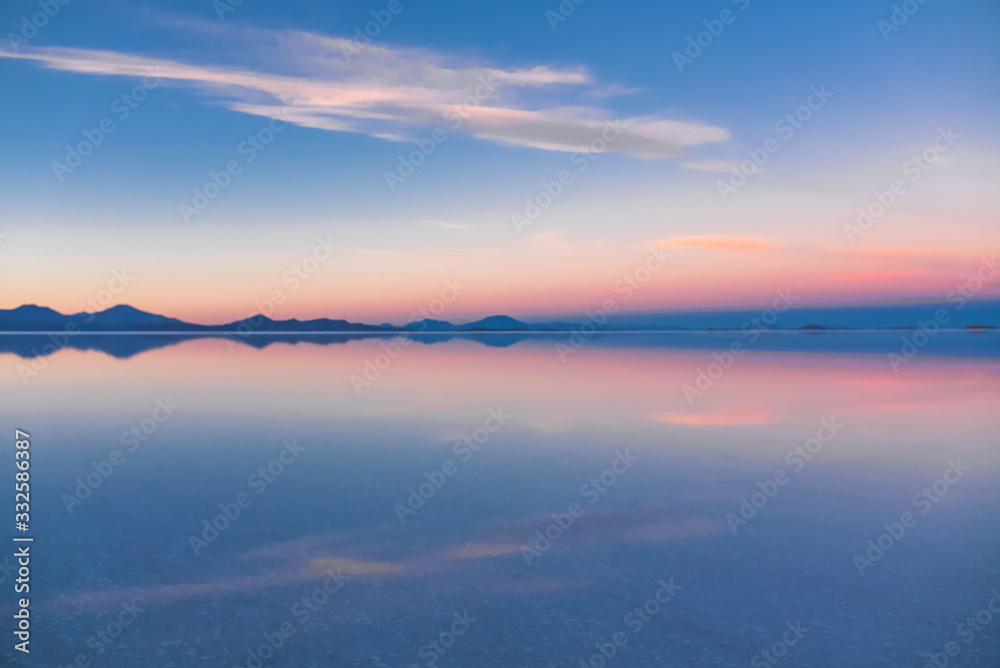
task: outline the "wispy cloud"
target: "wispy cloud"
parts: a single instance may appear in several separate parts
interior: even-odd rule
[[[455,559],[477,559],[487,557],[493,557],[511,554],[515,554],[521,551],[523,544],[511,543],[473,543],[457,548],[451,552],[451,556]]]
[[[252,29],[229,25],[212,27],[210,35],[221,60],[239,65],[191,64],[175,60],[93,49],[23,46],[17,54],[0,50],[0,57],[34,60],[49,68],[84,74],[142,78],[154,71],[161,79],[205,91],[235,112],[272,117],[279,113],[292,124],[324,130],[357,133],[393,140],[406,140],[433,126],[450,127],[445,114],[462,116],[458,131],[501,143],[575,153],[601,135],[607,121],[618,120],[627,128],[607,149],[652,159],[677,155],[687,146],[728,140],[727,130],[698,122],[675,120],[653,114],[619,119],[606,108],[574,106],[569,102],[574,92],[587,99],[588,94],[619,90],[614,86],[595,84],[584,67],[555,69],[545,65],[514,69],[498,68],[427,50],[370,44],[348,59],[343,56],[351,40],[305,32]],[[544,91],[544,100],[565,98],[565,105],[532,105],[532,97]]]
[[[746,252],[768,250],[774,247],[775,243],[771,240],[759,237],[744,237],[720,235],[711,235],[707,236],[694,236],[676,237],[659,240],[653,243],[662,248],[680,248],[685,247],[732,251],[737,252]]]
[[[969,257],[968,253],[959,253],[951,251],[925,248],[835,248],[830,251],[836,254],[864,258],[953,258],[960,259]]]
[[[463,224],[450,222],[448,221],[434,220],[429,221],[429,223],[436,226],[447,229],[460,230],[468,230],[470,226]]]
[[[453,258],[467,258],[467,255],[459,254],[432,253],[426,252],[397,251],[373,249],[365,249],[359,248],[357,249],[343,249],[367,254],[420,257]]]
[[[701,161],[691,161],[683,162],[682,165],[685,168],[697,171],[714,172],[728,172],[739,165],[738,161],[718,160],[703,160]]]
[[[913,272],[885,271],[874,270],[839,275],[836,280],[847,282],[863,282],[867,283],[876,282],[893,282],[923,278],[924,274]]]
[[[729,410],[696,414],[686,414],[669,412],[658,415],[654,419],[659,422],[687,426],[739,426],[772,424],[778,421],[777,417],[769,411],[761,410]]]
[[[527,240],[530,246],[533,250],[551,253],[569,253],[578,249],[571,241],[570,243],[568,231],[557,229],[537,233],[530,235]]]

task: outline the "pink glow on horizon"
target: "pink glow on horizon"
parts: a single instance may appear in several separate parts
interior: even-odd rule
[[[85,304],[107,286],[109,269],[67,286],[60,275],[37,268],[24,293],[0,303],[0,308],[13,308],[30,302],[68,314],[124,304],[197,324],[222,324],[263,313],[275,319],[333,318],[373,324],[388,322],[398,324],[427,317],[463,322],[499,313],[528,319],[554,313],[581,314],[612,301],[620,312],[766,308],[780,289],[798,295],[796,305],[851,304],[911,301],[943,301],[948,293],[973,278],[988,260],[979,254],[957,254],[924,249],[813,249],[754,237],[710,236],[668,238],[658,242],[610,247],[575,241],[562,231],[554,230],[533,236],[513,261],[504,255],[482,257],[459,252],[401,252],[357,247],[323,266],[299,286],[291,286],[282,278],[288,266],[283,259],[264,271],[249,272],[233,258],[222,265],[215,257],[195,262],[179,276],[173,263],[144,264],[142,278],[93,309]],[[669,256],[654,272],[645,268],[654,243],[670,245]],[[445,305],[437,301],[450,280],[465,286],[458,297]],[[1000,280],[983,282],[979,298],[1000,296]],[[281,305],[267,305],[276,290],[283,298]]]

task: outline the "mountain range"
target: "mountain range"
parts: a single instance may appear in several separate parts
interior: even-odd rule
[[[326,318],[306,320],[290,319],[276,321],[261,314],[221,325],[202,325],[143,311],[128,305],[118,305],[97,313],[62,314],[50,308],[34,305],[24,305],[14,309],[0,311],[0,332],[36,332],[199,333],[240,334],[263,333],[375,333],[398,332],[404,333],[433,332],[512,332],[557,331],[570,329],[571,323],[527,323],[505,315],[497,315],[460,325],[440,320],[427,319],[398,326],[389,324],[375,325]]]
[[[388,323],[377,325],[351,322],[343,319],[277,320],[258,315],[220,325],[202,325],[143,311],[128,305],[118,305],[97,313],[62,314],[48,307],[30,305],[0,311],[0,333],[46,332],[231,334],[235,335],[297,333],[357,333],[361,334],[414,333],[564,332],[588,324],[601,331],[689,331],[736,330],[750,326],[765,329],[803,330],[844,329],[910,329],[935,318],[942,310],[947,316],[945,329],[1000,327],[1000,299],[985,299],[961,304],[920,304],[790,308],[770,321],[761,321],[762,311],[737,310],[602,314],[548,322],[527,322],[505,315],[494,315],[463,324],[454,324],[445,320],[425,319],[398,326]]]

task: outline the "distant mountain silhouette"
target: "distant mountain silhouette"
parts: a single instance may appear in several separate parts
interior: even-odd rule
[[[342,319],[276,320],[258,315],[220,325],[202,325],[144,311],[128,305],[119,305],[100,312],[65,315],[46,307],[31,304],[0,312],[0,333],[160,333],[212,335],[229,335],[248,341],[255,334],[329,334],[352,333],[377,335],[399,333],[418,334],[423,337],[482,333],[531,334],[576,330],[590,332],[720,331],[795,330],[817,334],[854,329],[913,330],[942,310],[948,315],[947,327],[953,329],[986,330],[1000,326],[1000,300],[986,298],[969,301],[959,310],[954,304],[911,304],[820,307],[816,306],[793,307],[769,320],[761,320],[766,311],[736,310],[636,313],[622,312],[605,316],[598,322],[580,315],[551,322],[526,322],[507,315],[494,315],[464,324],[454,324],[446,320],[426,319],[401,325],[357,323]]]
[[[346,332],[369,333],[402,332],[450,332],[473,331],[499,332],[567,330],[572,324],[565,323],[529,324],[505,315],[496,315],[462,325],[455,325],[447,321],[427,319],[401,326],[355,323],[342,319],[274,320],[261,314],[222,325],[201,325],[143,311],[128,305],[119,305],[97,313],[61,314],[52,309],[35,305],[26,305],[10,310],[0,310],[0,332],[16,332],[169,333],[231,333],[237,336],[248,336],[255,333],[335,333]]]
[[[376,332],[391,329],[382,326],[354,323],[341,319],[335,320],[327,318],[315,319],[302,321],[297,319],[281,320],[273,320],[264,316],[259,315],[223,325],[213,326],[192,326],[196,327],[204,327],[204,331],[213,332],[235,332],[239,334],[249,334],[255,332],[267,333],[274,332],[314,332],[318,333],[333,332]]]
[[[121,305],[96,313],[62,314],[45,306],[27,305],[0,312],[0,351],[27,359],[49,356],[64,348],[101,351],[120,359],[201,337],[223,339],[236,345],[263,348],[279,343],[293,344],[340,345],[356,339],[406,337],[426,346],[463,338],[490,347],[506,347],[530,340],[545,341],[547,345],[563,342],[582,330],[586,341],[606,342],[610,345],[714,350],[729,344],[723,337],[744,341],[748,333],[739,325],[761,312],[717,312],[629,315],[620,313],[597,328],[590,319],[571,322],[529,323],[502,314],[459,325],[444,320],[426,319],[400,326],[353,323],[343,319],[275,320],[260,315],[221,325],[199,325]],[[898,347],[900,333],[909,332],[943,305],[917,304],[887,308],[804,308],[798,313],[788,312],[770,329],[799,332],[800,336],[774,336],[754,344],[758,349],[881,353]],[[962,312],[952,310],[949,325],[963,332],[933,337],[936,354],[994,358],[1000,353],[995,337],[1000,301],[985,300],[966,304]],[[871,331],[849,334],[849,323],[860,323]],[[583,329],[580,323],[592,323]]]
[[[123,333],[177,332],[192,333],[231,333],[246,335],[255,332],[360,332],[385,331],[392,328],[350,322],[346,320],[318,319],[303,321],[295,319],[277,321],[260,315],[222,325],[201,325],[143,311],[128,305],[118,305],[101,312],[64,315],[50,308],[33,305],[26,305],[10,310],[0,310],[0,332],[56,332],[73,333],[80,332]]]
[[[469,331],[476,330],[511,331],[528,331],[537,328],[511,317],[502,315],[497,315],[484,318],[480,320],[461,326],[460,329]]]
[[[87,332],[168,331],[182,331],[190,327],[197,329],[198,325],[190,325],[179,320],[145,312],[128,305],[119,305],[97,313],[80,313],[69,315],[63,315],[52,309],[35,305],[25,305],[11,310],[0,310],[0,331],[11,332]]]
[[[450,322],[428,318],[420,321],[412,322],[402,327],[409,331],[424,331],[431,332],[454,331],[457,327]]]
[[[495,315],[462,325],[455,325],[447,321],[427,319],[407,324],[402,328],[408,331],[423,332],[461,332],[465,331],[508,332],[566,331],[573,327],[573,323],[527,323],[506,315]]]
[[[176,319],[145,312],[128,305],[117,305],[106,310],[86,317],[91,318],[89,324],[101,329],[112,331],[122,329],[126,330],[136,328],[143,328],[147,327],[161,329],[188,326],[183,322]],[[79,318],[81,314],[69,317]]]
[[[54,331],[63,329],[69,318],[49,308],[35,305],[24,305],[11,310],[0,310],[0,330],[7,331]]]

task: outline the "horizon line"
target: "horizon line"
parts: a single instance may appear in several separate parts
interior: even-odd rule
[[[216,327],[243,322],[259,317],[278,323],[294,320],[305,322],[316,320],[338,320],[352,322],[346,318],[323,316],[308,318],[292,317],[277,321],[259,312],[216,325],[207,325],[143,309],[128,303],[115,304],[100,311],[80,311],[76,313],[65,313],[55,308],[34,303],[23,303],[18,306],[0,311],[12,311],[26,307],[31,307],[50,310],[64,317],[82,315],[98,315],[120,307],[126,307],[145,314],[167,318],[202,327]],[[794,304],[786,306],[788,311],[809,308],[827,310],[842,308],[873,308],[881,306],[904,306],[946,303],[947,296],[942,297],[910,298],[899,300],[882,300],[862,302],[838,302]],[[736,313],[770,308],[769,306],[692,307],[670,310],[647,309],[632,311],[618,311],[606,315],[624,316],[670,315],[704,313]],[[467,324],[493,317],[504,317],[522,321],[528,324],[538,324],[529,321],[549,317],[583,317],[588,313],[586,309],[581,312],[551,312],[546,315],[539,314],[524,316],[514,316],[507,313],[495,313],[479,317],[463,316],[471,319]],[[363,322],[351,323],[372,327],[387,327],[403,328],[410,324],[427,321],[455,324],[451,321],[428,317],[420,320],[410,320],[399,326],[385,321],[375,325]],[[970,301],[981,302],[1000,299],[1000,294],[992,295],[981,295]],[[652,331],[699,331],[695,330],[647,330]],[[19,333],[6,331],[0,329],[0,333]],[[525,317],[530,320],[520,320]]]

